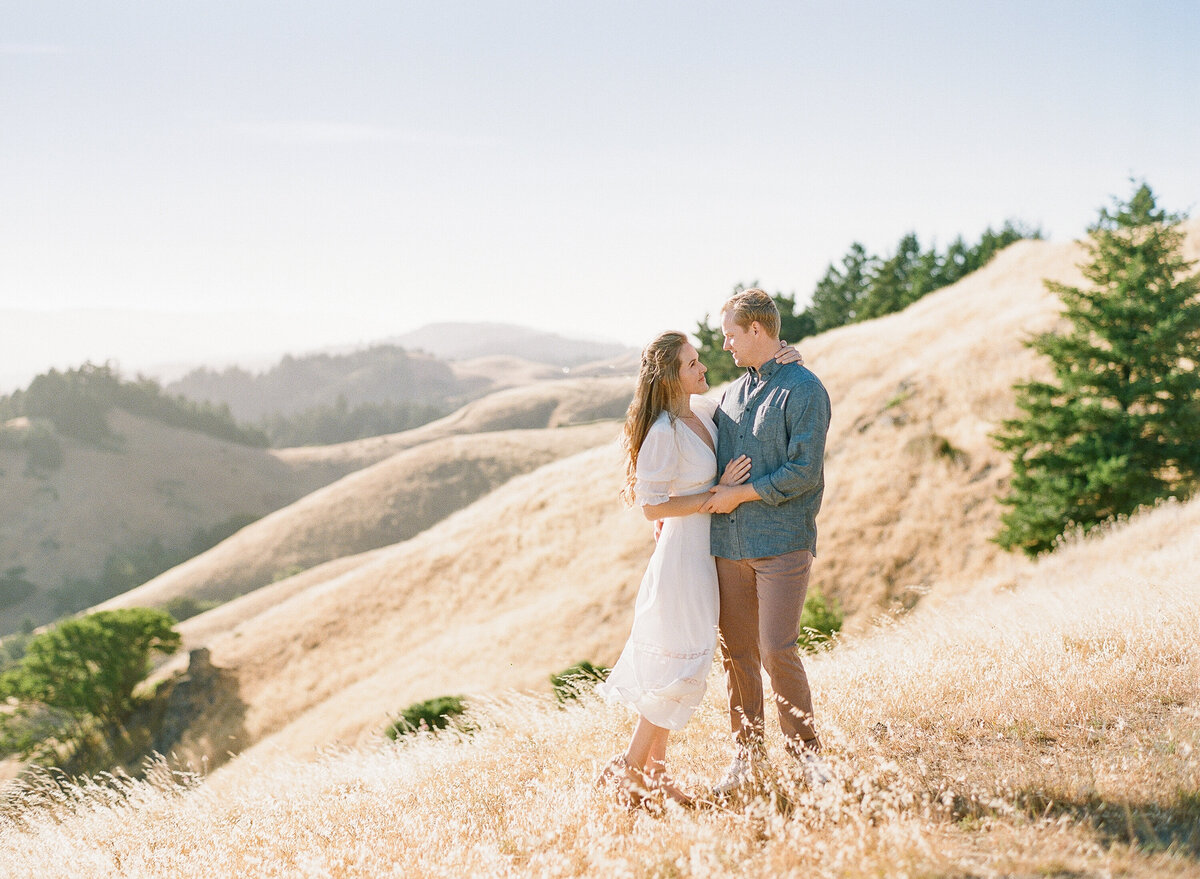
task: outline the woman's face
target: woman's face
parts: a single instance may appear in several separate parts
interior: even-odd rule
[[[685,343],[680,351],[680,380],[683,392],[687,394],[704,394],[708,389],[706,378],[707,368],[700,362],[697,350],[690,343]]]

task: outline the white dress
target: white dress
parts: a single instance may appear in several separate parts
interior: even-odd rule
[[[716,643],[719,602],[715,563],[710,553],[709,514],[700,513],[666,519],[638,591],[631,634],[614,668],[597,691],[609,701],[626,702],[657,726],[677,730],[685,725],[703,697]],[[639,505],[663,503],[670,497],[706,493],[716,482],[716,455],[694,431],[681,421],[672,422],[664,411],[652,425],[639,452],[634,491]],[[716,443],[715,401],[693,395],[692,408]]]

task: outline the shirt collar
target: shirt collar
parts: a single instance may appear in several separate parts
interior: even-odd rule
[[[758,368],[750,368],[749,371],[752,376],[758,380],[763,381],[769,380],[779,368],[782,365],[772,357]]]

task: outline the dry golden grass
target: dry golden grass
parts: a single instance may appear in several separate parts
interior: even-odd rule
[[[625,376],[558,379],[504,389],[475,400],[444,418],[408,431],[339,444],[280,450],[279,454],[286,461],[311,465],[324,464],[355,469],[370,465],[406,449],[460,435],[509,430],[551,428],[590,423],[595,421],[622,418],[633,392],[633,378]]]
[[[358,554],[408,539],[469,504],[515,476],[536,469],[545,463],[612,440],[618,428],[612,422],[570,428],[508,431],[451,437],[412,448],[351,474],[246,527],[217,546],[104,604],[102,608],[165,605],[169,600],[183,596],[205,600],[227,600],[328,561]]]
[[[347,877],[393,875],[568,876],[1200,876],[1200,543],[1200,503],[1168,505],[1029,567],[1021,584],[983,584],[976,594],[851,638],[808,664],[835,782],[813,793],[792,777],[773,728],[764,793],[737,807],[627,812],[591,781],[601,761],[621,747],[631,722],[626,711],[588,699],[564,711],[543,697],[513,695],[475,700],[476,732],[325,752],[306,762],[260,749],[203,779],[173,776],[160,766],[147,781],[10,789],[0,824],[0,857],[9,876]],[[729,753],[716,674],[693,722],[671,742],[670,761],[679,777],[714,778]]]
[[[536,382],[560,378],[564,375],[562,369],[543,363],[538,363],[507,355],[492,355],[457,361],[453,361],[449,364],[455,376],[461,381],[476,383],[480,386],[494,390],[531,384]]]

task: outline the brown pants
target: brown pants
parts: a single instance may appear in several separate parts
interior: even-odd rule
[[[776,699],[781,728],[787,740],[789,750],[820,748],[813,722],[813,708],[809,685],[796,642],[813,560],[811,552],[804,550],[773,557],[739,560],[716,558],[720,597],[719,625],[723,662],[728,682],[731,729],[740,748],[748,749],[764,735],[764,699],[760,666],[769,674]]]

